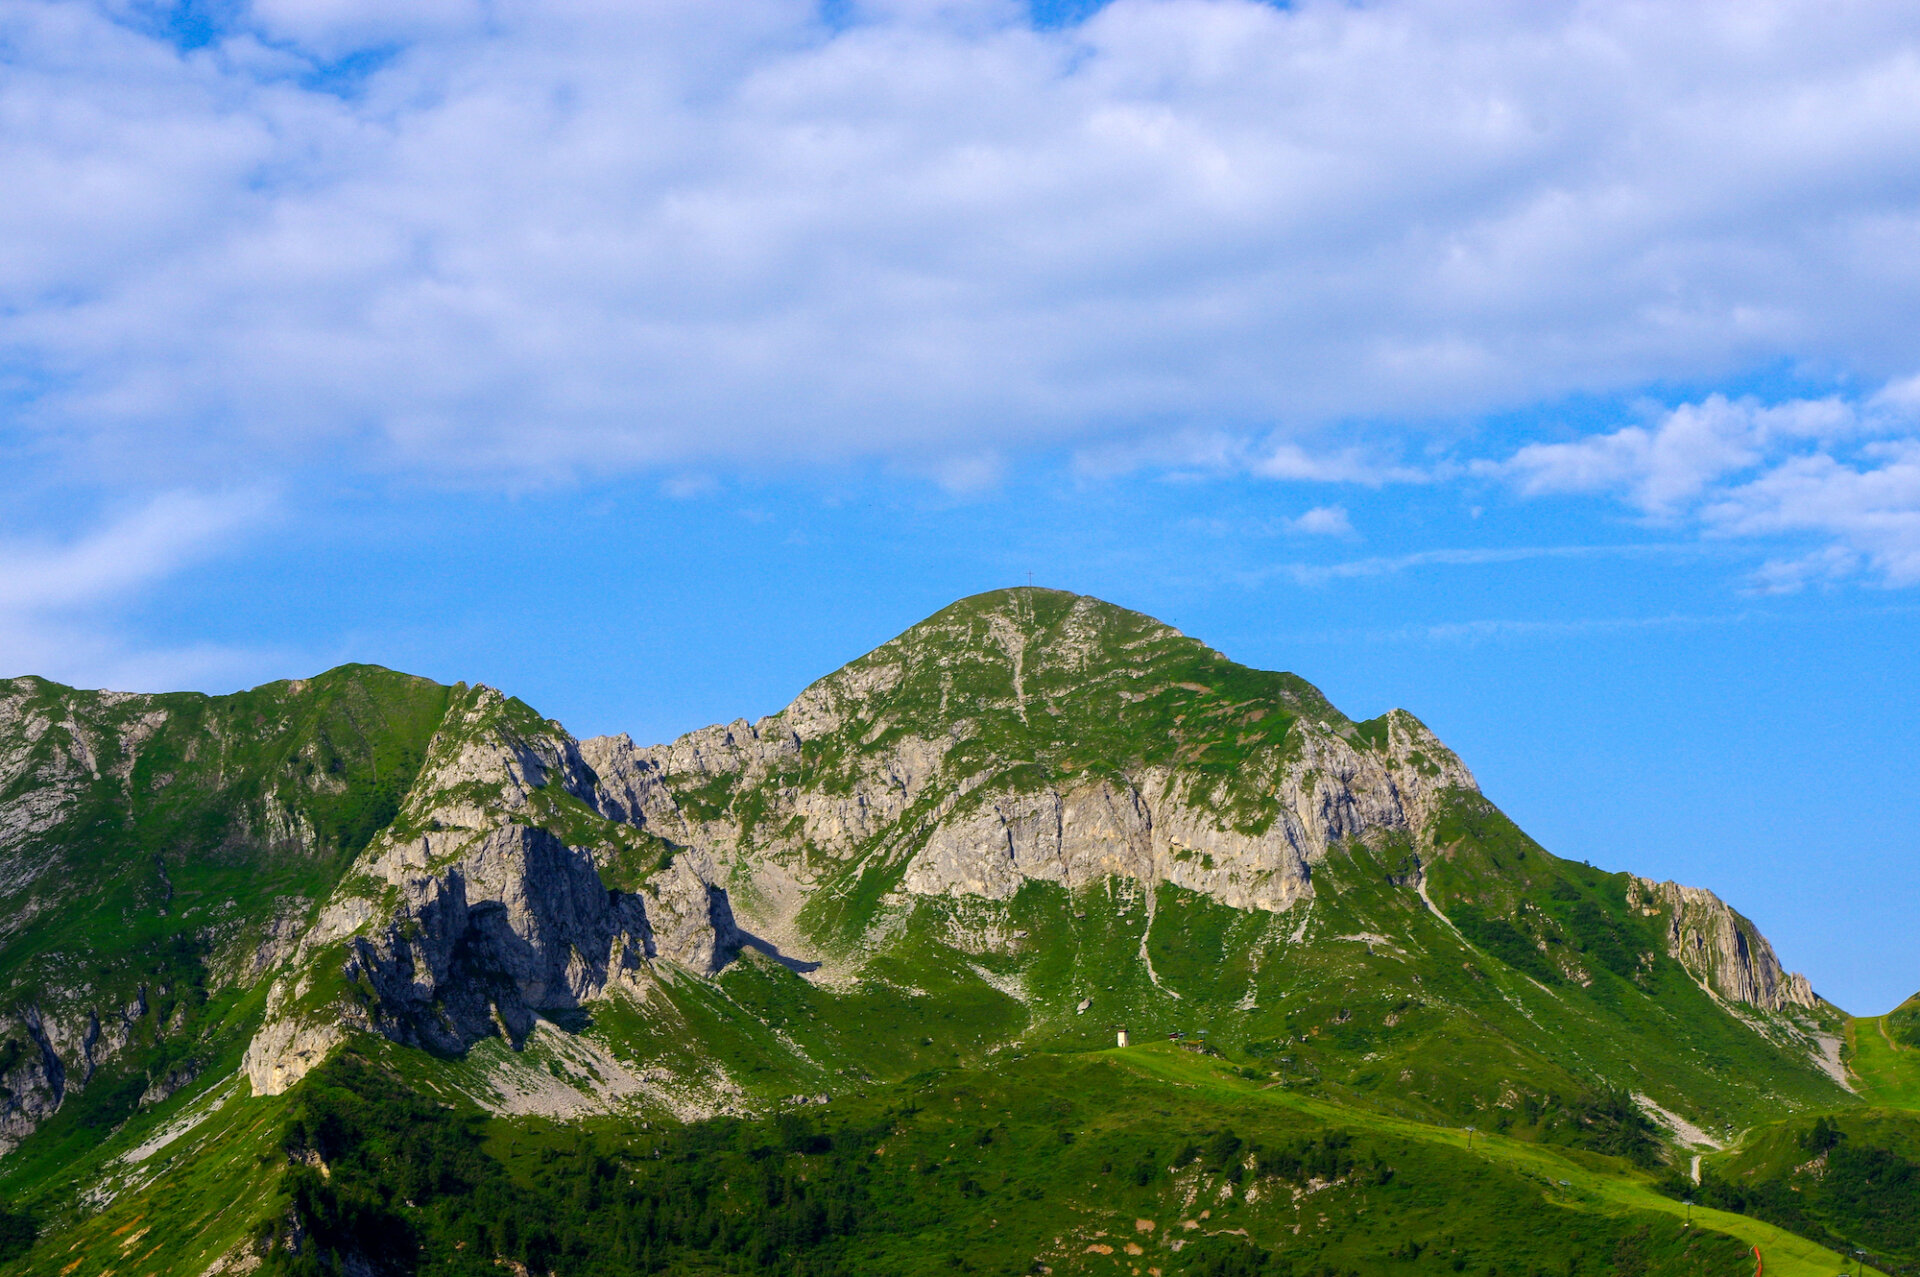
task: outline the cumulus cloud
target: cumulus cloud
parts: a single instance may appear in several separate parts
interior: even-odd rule
[[[1770,588],[1794,588],[1810,580],[1844,577],[1863,566],[1894,586],[1920,583],[1920,439],[1907,438],[1864,449],[1859,460],[1851,464],[1824,453],[1790,457],[1747,483],[1731,487],[1704,505],[1700,516],[1707,527],[1725,536],[1809,535],[1829,541],[1806,555],[1770,562],[1762,573],[1762,584]]]
[[[1346,510],[1340,506],[1321,506],[1309,510],[1297,517],[1287,521],[1290,530],[1303,535],[1353,538],[1356,534]]]
[[[0,367],[15,432],[126,482],[189,482],[212,464],[270,470],[304,460],[515,481],[644,467],[675,473],[868,455],[967,486],[1013,449],[1128,445],[1200,429],[1280,442],[1253,461],[1274,477],[1327,478],[1342,449],[1290,452],[1301,430],[1343,421],[1416,421],[1806,358],[1879,380],[1905,368],[1920,283],[1920,41],[1905,5],[1801,0],[1508,4],[1115,0],[1082,22],[1039,31],[1010,0],[856,3],[833,24],[801,0],[626,5],[252,0],[187,49],[126,0],[15,0],[0,15],[9,73],[0,83]],[[1622,438],[1528,461],[1535,490],[1628,483],[1646,509],[1672,509],[1752,460],[1704,416],[1692,437]]]
[[[1709,537],[1812,541],[1813,548],[1768,561],[1755,578],[1763,590],[1786,590],[1870,572],[1892,586],[1920,583],[1920,416],[1912,379],[1902,379],[1860,402],[1834,397],[1768,405],[1716,395],[1671,409],[1654,422],[1565,442],[1524,445],[1505,463],[1482,468],[1509,477],[1522,493],[1593,492],[1616,494],[1658,522],[1690,524]]]
[[[1648,514],[1670,514],[1699,496],[1714,481],[1760,464],[1772,443],[1809,439],[1828,442],[1854,433],[1860,423],[1854,408],[1836,397],[1766,406],[1752,399],[1733,401],[1717,393],[1702,402],[1674,407],[1653,427],[1633,426],[1571,442],[1531,444],[1521,448],[1505,466],[1525,493],[1592,492],[1624,488]]]

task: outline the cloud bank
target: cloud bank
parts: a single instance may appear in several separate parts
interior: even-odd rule
[[[314,461],[512,484],[641,468],[763,466],[863,457],[971,476],[1018,448],[1143,447],[1197,428],[1277,438],[1262,471],[1283,479],[1340,477],[1285,441],[1328,423],[1424,421],[1798,360],[1878,382],[1910,370],[1920,288],[1920,39],[1905,5],[1801,2],[1462,4],[1116,0],[1083,22],[1045,31],[1002,0],[893,0],[832,10],[780,0],[728,4],[255,0],[206,30],[129,0],[15,0],[1,11],[0,371],[10,448],[132,482],[198,484],[206,475]],[[1704,420],[1516,463],[1531,489],[1621,484],[1650,512],[1697,506],[1716,528],[1840,527],[1840,487],[1897,504],[1913,454],[1889,451],[1865,471],[1780,470],[1737,494],[1711,486],[1759,445]],[[1917,573],[1857,521],[1843,535],[1892,574]],[[1757,427],[1770,438],[1809,428],[1782,419]]]

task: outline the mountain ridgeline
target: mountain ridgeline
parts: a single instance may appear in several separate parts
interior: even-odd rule
[[[1066,592],[1017,588],[963,600],[809,687],[784,711],[644,748],[623,737],[580,740],[503,693],[354,666],[225,697],[82,692],[26,677],[0,685],[0,1194],[41,1237],[16,1249],[30,1272],[121,1259],[150,1271],[498,1271],[912,1271],[1001,1264],[1005,1256],[894,1250],[907,1224],[844,1204],[872,1199],[886,1146],[909,1147],[936,1090],[1008,1186],[1032,1170],[1030,1223],[976,1172],[906,1176],[884,1192],[936,1222],[979,1205],[1018,1270],[1360,1273],[1421,1266],[1527,1272],[1392,1198],[1431,1177],[1458,1184],[1456,1133],[1596,1160],[1549,1182],[1570,1193],[1594,1165],[1650,1185],[1755,1128],[1889,1101],[1920,1042],[1897,1013],[1874,1039],[1779,964],[1764,936],[1711,893],[1555,858],[1482,797],[1468,768],[1408,712],[1351,721],[1300,677],[1249,669],[1149,618]],[[1666,1242],[1622,1205],[1580,1245],[1597,1270],[1736,1271],[1747,1253]],[[1104,1122],[1116,1151],[1049,1174],[1132,1177],[1108,1202],[1021,1162],[1016,1131],[1063,1148]],[[1164,1101],[1179,1069],[1206,1066],[1303,1127],[1222,1136],[1242,1099]],[[628,1221],[565,1234],[549,1201],[553,1145],[530,1180],[511,1161],[568,1130],[580,1211]],[[1338,1220],[1406,1219],[1391,1260]],[[1325,1131],[1338,1113],[1377,1135],[1362,1161]],[[1005,1121],[964,1118],[972,1085],[1003,1097]],[[1896,1227],[1873,1234],[1888,1265],[1920,1259]],[[813,1224],[751,1224],[814,1196]],[[747,1173],[768,1178],[760,1198],[726,1205]],[[1884,1066],[1869,1087],[1856,1066],[1884,1039]],[[440,1170],[381,1189],[413,1157]],[[396,1228],[413,1247],[381,1252],[368,1238]],[[1843,1206],[1817,1226],[1851,1240]],[[1303,1192],[1342,1207],[1302,1216]],[[1146,1213],[1188,1215],[1177,1236]],[[818,1105],[818,1135],[793,1124]],[[1099,1104],[1138,1091],[1138,1110]]]

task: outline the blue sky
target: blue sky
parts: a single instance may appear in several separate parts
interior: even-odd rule
[[[1761,923],[1786,960],[1850,1010],[1881,1011],[1920,986],[1916,648],[1920,587],[1920,48],[1899,5],[1261,5],[1239,0],[1124,0],[1032,10],[999,2],[593,6],[285,0],[195,7],[24,0],[0,13],[0,170],[14,174],[0,228],[0,666],[88,685],[225,690],[355,659],[508,688],[579,731],[649,737],[776,709],[808,682],[962,594],[1032,579],[1149,611],[1248,663],[1299,671],[1357,717],[1406,706],[1457,748],[1494,798],[1559,854],[1712,887]]]

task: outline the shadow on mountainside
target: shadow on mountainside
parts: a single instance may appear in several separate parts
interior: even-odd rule
[[[799,974],[806,974],[819,969],[822,964],[785,955],[772,943],[743,930],[738,930],[739,944],[740,949],[751,949]]]

